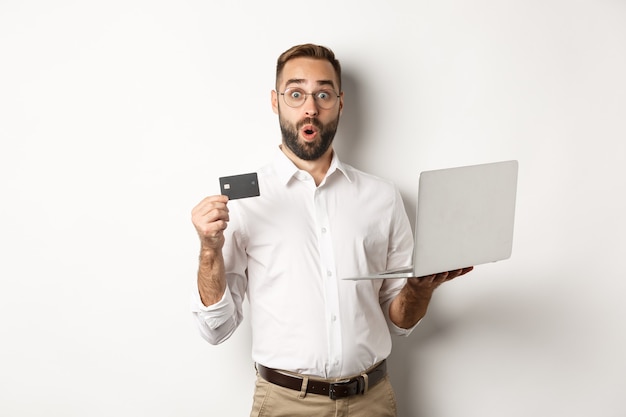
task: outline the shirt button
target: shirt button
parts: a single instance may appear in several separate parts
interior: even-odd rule
[[[331,271],[327,271],[327,276],[330,277],[332,276],[332,272]]]
[[[321,231],[323,232],[321,233],[326,233],[327,231],[328,230],[324,227],[322,227]]]

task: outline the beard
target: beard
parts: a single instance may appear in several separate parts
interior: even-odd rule
[[[328,150],[332,143],[338,127],[339,117],[326,124],[321,123],[318,119],[312,118],[307,118],[302,120],[295,126],[279,116],[280,127],[284,144],[300,159],[309,161],[318,160]],[[310,124],[314,126],[318,129],[318,135],[315,141],[309,142],[299,140],[299,131],[305,124]]]

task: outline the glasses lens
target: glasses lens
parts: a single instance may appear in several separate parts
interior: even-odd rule
[[[315,99],[319,106],[324,109],[328,109],[332,108],[335,104],[337,100],[337,95],[332,91],[322,90],[315,93]]]
[[[284,99],[287,105],[291,107],[299,107],[304,103],[306,99],[306,95],[304,91],[298,88],[291,88],[286,90],[283,94]]]

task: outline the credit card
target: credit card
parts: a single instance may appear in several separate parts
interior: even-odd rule
[[[247,173],[238,175],[221,177],[219,178],[221,193],[229,197],[230,200],[244,198],[255,197],[260,195],[257,173]]]

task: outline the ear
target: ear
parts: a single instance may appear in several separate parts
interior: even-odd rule
[[[271,93],[271,101],[272,109],[275,114],[278,114],[278,93],[274,90],[272,90]]]
[[[344,100],[344,94],[343,90],[340,94],[339,109],[339,115],[341,115],[343,110]]]

